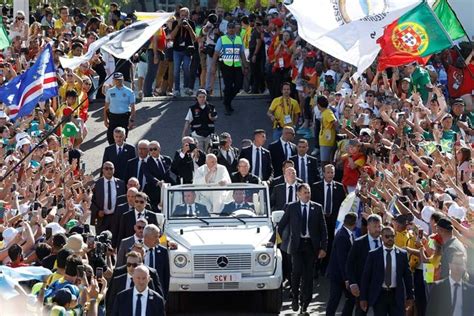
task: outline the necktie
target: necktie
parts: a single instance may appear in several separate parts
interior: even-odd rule
[[[256,148],[256,158],[254,172],[257,177],[260,177],[260,149],[258,148]]]
[[[386,249],[387,252],[386,257],[385,276],[385,283],[388,288],[390,288],[392,279],[392,258],[391,253],[392,249]]]
[[[159,171],[161,175],[164,175],[165,171],[164,173],[164,168],[162,163],[160,159],[158,157],[156,160]]]
[[[302,230],[302,234],[304,237],[307,233],[307,211],[306,204],[303,204],[303,209]]]
[[[139,293],[138,295],[137,293],[137,300],[135,310],[135,316],[141,316],[142,314],[141,297],[144,295]]]
[[[288,193],[287,202],[288,204],[292,202],[293,202],[293,185],[290,185],[288,189]]]
[[[142,241],[144,240],[140,239],[137,241],[141,244],[144,242]]]
[[[326,185],[328,186],[326,195],[325,206],[325,212],[327,215],[331,214],[332,206],[332,195],[331,184]]]
[[[151,248],[147,251],[149,251],[149,266],[154,268],[154,263],[155,265],[154,258],[154,248]]]
[[[230,155],[230,151],[228,151],[230,150],[226,151],[226,159],[229,164],[232,164],[232,160]]]
[[[188,210],[188,216],[193,216],[193,212],[192,207],[193,206],[189,205]]]
[[[133,288],[134,286],[133,278],[131,276],[130,278],[131,280],[129,288]]]
[[[286,159],[290,158],[287,156],[289,156],[289,152],[288,143],[285,143],[285,147],[284,145],[285,149],[285,157]]]
[[[118,149],[118,151],[117,155],[120,156],[122,152],[122,148],[121,145]]]
[[[137,216],[137,219],[139,219],[143,216],[143,212],[139,212]]]
[[[143,174],[144,174],[143,169],[144,169],[143,166],[144,162],[141,158],[139,165],[138,178],[141,185],[141,189],[142,188],[144,187]]]
[[[108,195],[107,200],[107,208],[109,211],[112,210],[112,199],[111,184],[111,180],[109,180],[107,184]]]
[[[459,289],[460,285],[459,283],[455,283],[454,286],[454,291],[452,301],[452,310],[453,314],[456,306],[457,298],[458,287]]]
[[[303,158],[301,158],[300,166],[301,170],[300,174],[301,178],[304,181],[302,182],[308,183],[307,179],[306,170],[305,159]]]
[[[375,248],[378,248],[379,247],[378,242],[378,240],[376,239],[374,240],[375,246]]]

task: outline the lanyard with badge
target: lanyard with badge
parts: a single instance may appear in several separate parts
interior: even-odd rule
[[[287,99],[282,96],[282,100],[281,105],[283,109],[284,120],[284,124],[286,125],[293,124],[291,115],[292,105],[291,101],[288,102],[288,112],[285,111],[285,100]],[[289,101],[289,98],[288,99]]]

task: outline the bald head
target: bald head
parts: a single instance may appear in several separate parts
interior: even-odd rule
[[[137,290],[140,292],[144,292],[147,287],[150,280],[149,269],[143,264],[136,267],[133,272],[133,281]]]

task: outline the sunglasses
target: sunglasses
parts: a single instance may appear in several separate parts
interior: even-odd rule
[[[143,200],[135,200],[135,203],[141,204],[145,204],[145,201]]]
[[[112,167],[103,167],[103,170],[114,170],[114,168]]]
[[[374,95],[367,95],[367,97],[374,97]]]
[[[160,149],[156,148],[149,148],[150,151],[157,151]]]
[[[25,20],[25,18],[23,17],[17,17],[17,20]]]
[[[388,239],[392,239],[396,236],[394,235],[390,234],[392,235],[383,235],[384,238]]]
[[[143,230],[145,227],[146,226],[136,226],[138,230]]]
[[[126,265],[128,267],[132,267],[136,268],[138,265],[138,263],[133,263],[127,262]]]

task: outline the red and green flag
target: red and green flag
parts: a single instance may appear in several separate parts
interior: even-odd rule
[[[381,52],[379,56],[378,65],[378,70],[404,65],[416,61],[423,64],[427,62],[431,54],[436,53],[452,46],[452,42],[449,36],[437,20],[427,3],[425,1],[387,26],[382,37],[376,41],[381,47]]]

